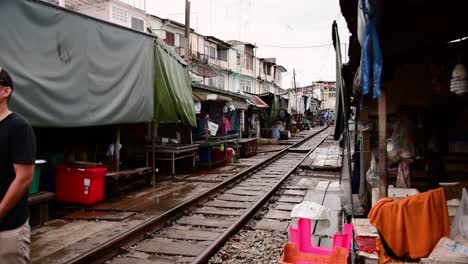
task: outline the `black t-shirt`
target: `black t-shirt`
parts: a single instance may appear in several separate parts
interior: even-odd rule
[[[34,164],[36,156],[36,145],[35,136],[32,127],[23,118],[16,114],[12,113],[4,119],[0,121],[0,201],[2,200],[16,176],[13,164]],[[4,218],[0,220],[0,231],[11,230],[15,229],[25,223],[29,216],[27,201],[27,192],[24,195],[15,207],[10,211],[7,214]]]

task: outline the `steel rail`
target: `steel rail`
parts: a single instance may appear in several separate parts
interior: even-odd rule
[[[211,244],[199,255],[190,263],[195,264],[207,263],[209,259],[213,255],[217,252],[220,247],[234,234],[244,227],[247,222],[251,220],[255,213],[257,213],[270,198],[272,196],[273,196],[283,183],[288,179],[291,174],[293,174],[300,165],[325,139],[325,138],[320,141],[318,145],[312,149],[301,158],[300,161],[296,163],[294,167],[287,172],[278,182],[251,207],[224,232]]]
[[[179,216],[185,211],[190,208],[209,199],[214,194],[234,183],[265,167],[278,159],[288,153],[289,149],[299,146],[327,129],[328,126],[325,127],[313,133],[302,140],[280,151],[274,155],[262,161],[247,169],[236,174],[232,177],[222,182],[200,194],[184,202],[160,215],[149,218],[137,226],[131,228],[100,245],[73,258],[66,261],[67,264],[79,264],[102,263],[119,254],[124,247],[130,246],[143,240],[147,234],[156,232],[161,228],[169,221]],[[310,154],[310,152],[303,157],[305,158]],[[293,172],[300,163],[292,170]],[[286,176],[281,181],[287,178]]]

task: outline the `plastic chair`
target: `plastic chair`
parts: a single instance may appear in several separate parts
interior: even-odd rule
[[[298,245],[292,242],[284,244],[283,249],[283,254],[279,261],[280,264],[342,264],[347,264],[347,257],[348,253],[346,249],[339,247],[337,247],[331,250],[330,254],[325,255],[323,254],[317,254],[305,253],[299,250]]]
[[[333,241],[333,248],[325,248],[317,247],[312,245],[311,232],[311,220],[304,218],[299,219],[297,224],[297,228],[290,227],[290,242],[294,243],[298,245],[298,250],[304,253],[316,254],[323,255],[331,255],[335,248],[344,248],[348,256],[349,252],[353,235],[353,226],[350,224],[344,224],[343,229],[341,234],[339,233],[334,234]]]

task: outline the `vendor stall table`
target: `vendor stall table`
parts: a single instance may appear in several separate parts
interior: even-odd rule
[[[201,152],[204,148],[207,152],[207,160],[204,162],[200,162],[200,166],[206,166],[210,167],[214,165],[222,163],[226,163],[227,159],[227,148],[229,143],[232,143],[238,151],[239,139],[237,134],[232,135],[221,136],[213,137],[209,137],[207,142],[206,140],[202,141],[197,141],[194,143],[198,144]],[[212,150],[220,146],[223,145],[224,153],[224,159],[222,160],[213,161],[212,153],[211,155]]]
[[[240,153],[240,157],[246,157],[253,156],[257,154],[257,144],[258,138],[242,138],[241,140],[240,138],[238,143],[239,143],[241,151]]]
[[[193,162],[193,168],[195,168],[195,161],[196,153],[199,147],[199,144],[159,144],[155,145],[154,152],[152,156],[153,161],[170,161],[172,166],[171,167],[171,173],[174,178],[175,172],[175,165],[176,161],[182,159],[191,157]],[[149,166],[149,154],[152,152],[153,146],[146,146],[146,154],[147,166]]]

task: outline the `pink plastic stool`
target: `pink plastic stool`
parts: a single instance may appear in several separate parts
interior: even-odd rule
[[[349,255],[353,233],[353,226],[350,224],[344,224],[343,229],[341,234],[339,233],[334,234],[333,241],[333,248],[325,248],[317,247],[312,245],[311,232],[311,220],[304,218],[299,219],[297,224],[297,228],[290,227],[290,242],[297,244],[300,252],[306,253],[324,255],[332,255],[333,249],[338,247],[346,249],[346,251]]]

